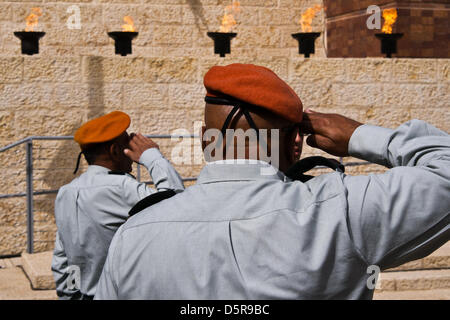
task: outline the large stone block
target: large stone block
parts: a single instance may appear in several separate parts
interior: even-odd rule
[[[322,81],[313,83],[308,82],[300,83],[295,83],[292,87],[302,101],[304,109],[330,105],[332,100],[332,84],[327,81]],[[328,110],[324,112],[330,112]]]
[[[450,62],[447,60],[442,59],[437,61],[438,76],[438,80],[442,81],[442,80],[446,81],[450,81]]]
[[[304,0],[300,1],[296,0],[279,0],[279,7],[286,8],[300,8],[305,9],[311,7],[318,4],[320,5],[324,4],[322,0]]]
[[[395,59],[390,65],[391,77],[390,81],[397,82],[413,83],[418,82],[435,82],[437,77],[437,64],[435,59]]]
[[[4,227],[16,227],[25,226],[27,219],[25,201],[25,197],[17,197],[15,198],[0,199],[0,225]],[[4,195],[4,189],[0,193]],[[7,192],[8,194],[11,192]]]
[[[137,31],[140,31],[140,28],[147,25],[155,25],[160,24],[164,25],[173,24],[181,24],[183,21],[183,8],[178,6],[158,6],[144,5],[139,7],[139,9],[137,10],[135,19],[134,19]]]
[[[0,139],[3,140],[5,139],[12,140],[15,138],[14,131],[14,112],[10,111],[0,111]]]
[[[28,81],[32,80],[62,82],[79,82],[81,79],[81,57],[54,58],[42,57],[36,56],[34,57],[28,57],[24,59],[23,70],[23,74],[24,80]]]
[[[2,57],[0,60],[0,83],[18,82],[22,81],[23,67],[23,58],[19,57]]]
[[[57,7],[53,4],[39,4],[39,9],[40,7],[42,11],[42,15],[38,18],[40,23],[34,28],[34,31],[44,31],[44,24],[49,23],[57,23],[58,21]],[[23,23],[24,30],[26,25],[25,20],[27,16],[31,13],[31,8],[35,6],[29,4],[17,3],[12,4],[13,16],[13,22],[19,23]]]
[[[10,3],[1,3],[0,6],[0,21],[11,21],[12,19],[12,6],[14,6]]]
[[[202,80],[198,78],[197,69],[197,60],[190,58],[156,58],[154,59],[146,59],[145,78],[146,82],[163,83],[198,83]]]
[[[55,283],[51,269],[52,251],[33,254],[22,253],[23,268],[25,272],[30,280],[33,289],[46,290],[55,289]]]
[[[333,83],[331,88],[332,104],[339,106],[353,106],[370,107],[382,105],[383,103],[382,84],[349,84]]]
[[[145,64],[145,60],[141,58],[123,57],[117,58],[104,58],[102,64],[102,70],[104,82],[105,81],[123,82],[128,81],[144,81],[147,77],[144,68]]]
[[[15,227],[7,226],[0,226],[0,255],[10,255],[19,254],[26,249],[26,226],[25,225],[21,226],[13,226]]]
[[[124,85],[124,90],[123,107],[127,109],[134,108],[140,109],[141,108],[154,108],[152,107],[161,108],[168,106],[168,86],[163,84],[154,84],[140,83],[138,84],[128,84]]]
[[[290,81],[291,83],[308,81],[309,82],[325,80],[336,82],[340,82],[345,80],[346,68],[346,61],[343,59],[309,59],[295,58],[290,60],[291,65],[290,68]]]
[[[175,84],[169,86],[169,102],[173,112],[187,111],[191,109],[204,107],[204,99],[206,92],[203,86],[199,84],[195,85],[189,85],[187,84],[183,85],[179,85]]]
[[[251,49],[259,48],[263,49],[268,48],[280,48],[281,43],[280,38],[274,35],[279,34],[279,30],[273,26],[261,26],[253,27],[241,26],[239,29],[238,35],[232,40],[233,46],[238,48],[240,47],[253,48]]]
[[[382,104],[388,107],[414,107],[433,106],[434,108],[439,107],[448,107],[448,100],[444,100],[448,97],[448,93],[445,92],[440,85],[432,84],[394,84],[384,83],[381,92],[382,100]]]
[[[80,11],[80,16],[81,28],[83,28],[86,23],[91,23],[102,24],[103,20],[103,6],[95,4],[79,4],[83,1],[73,1]],[[67,23],[70,17],[74,15],[74,11],[68,11],[69,8],[75,4],[70,2],[68,3],[58,3],[56,6],[58,16],[58,20],[61,25],[67,26]],[[108,10],[107,6],[104,10]]]
[[[123,17],[129,16],[135,21],[138,14],[138,7],[132,5],[120,4],[108,4],[103,7],[103,21],[105,28],[109,31],[121,31],[122,29],[121,27],[124,23]]]
[[[0,107],[14,108],[18,108],[26,106],[37,107],[44,105],[49,106],[53,104],[53,87],[46,84],[37,82],[33,83],[29,81],[28,83],[14,84],[6,84],[0,87],[0,93],[2,97],[0,100]],[[15,128],[20,131],[21,128]],[[17,112],[20,109],[16,109]]]
[[[182,26],[172,25],[162,26],[159,25],[154,27],[154,36],[153,40],[155,45],[168,46],[184,46],[188,47],[192,46],[195,40],[193,36],[195,26]]]

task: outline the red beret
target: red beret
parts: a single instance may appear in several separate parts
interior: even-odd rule
[[[303,106],[301,100],[290,86],[277,76],[274,72],[267,68],[249,64],[233,64],[226,66],[214,66],[207,72],[204,78],[204,85],[207,91],[207,96],[222,98],[230,97],[268,110],[292,122],[297,123],[301,122]]]
[[[130,118],[127,114],[120,111],[115,111],[89,121],[81,126],[76,132],[73,139],[82,147],[89,144],[106,142],[118,137],[127,130],[131,122]]]

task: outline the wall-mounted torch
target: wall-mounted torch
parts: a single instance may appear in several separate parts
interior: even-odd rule
[[[300,24],[303,32],[292,34],[292,37],[296,39],[299,43],[299,53],[304,55],[305,58],[309,58],[311,54],[315,54],[315,40],[322,34],[319,32],[312,32],[312,22],[315,16],[315,15],[324,7],[320,5],[316,5],[316,6],[309,8],[303,13],[300,22]]]
[[[21,40],[21,50],[22,54],[32,55],[39,53],[39,39],[45,35],[45,32],[37,32],[33,31],[38,24],[39,17],[42,16],[42,11],[40,7],[36,7],[31,9],[31,13],[26,17],[26,26],[25,31],[14,32],[14,35]]]
[[[115,54],[125,56],[132,53],[132,41],[139,33],[135,31],[134,20],[129,16],[125,16],[123,19],[125,23],[122,26],[122,31],[108,32],[108,34],[115,42]]]
[[[231,39],[237,36],[237,33],[232,33],[231,30],[237,23],[234,16],[240,14],[240,3],[237,1],[233,1],[232,5],[227,6],[225,9],[225,13],[222,19],[221,27],[219,32],[207,32],[207,35],[214,40],[214,53],[220,55],[220,57],[225,57],[225,55],[231,53]]]

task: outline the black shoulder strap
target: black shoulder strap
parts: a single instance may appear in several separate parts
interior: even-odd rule
[[[136,180],[136,177],[133,175],[129,173],[127,173],[120,171],[116,170],[112,170],[108,172],[108,174],[115,175],[128,175],[134,179]]]
[[[108,174],[115,175],[125,175],[125,172],[113,170],[112,170],[108,172]]]
[[[169,189],[169,190],[159,192],[152,194],[141,200],[129,211],[129,215],[130,217],[143,210],[155,204],[164,200],[172,197],[176,194],[175,191]]]
[[[323,166],[328,167],[336,171],[344,173],[345,169],[344,165],[338,161],[334,159],[330,159],[319,156],[315,156],[311,157],[305,158],[297,162],[287,171],[286,176],[294,180],[305,182],[313,178],[313,176],[303,174],[317,166]]]

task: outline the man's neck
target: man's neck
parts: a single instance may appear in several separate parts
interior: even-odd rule
[[[112,171],[117,171],[117,168],[111,162],[107,161],[98,160],[91,164],[94,165],[101,166],[106,168]]]

